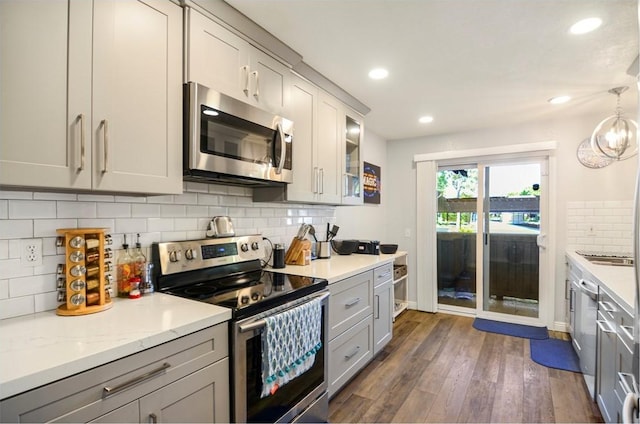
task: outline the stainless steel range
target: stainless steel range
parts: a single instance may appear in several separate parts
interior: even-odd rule
[[[265,271],[261,266],[264,252],[262,235],[160,243],[152,244],[152,259],[154,263],[156,288],[160,292],[231,308],[233,317],[230,323],[231,381],[231,409],[234,422],[327,422],[328,416],[327,374],[328,295],[327,280]],[[286,334],[288,344],[300,344],[300,336],[308,337],[311,327],[317,328],[317,340],[314,347],[300,360],[284,370],[294,378],[288,377],[286,383],[274,384],[267,357],[286,363],[289,357],[270,346],[268,335],[280,334],[274,328],[274,322],[289,322]],[[316,315],[310,315],[314,306]],[[304,315],[306,321],[295,314]],[[293,315],[295,319],[283,321]]]

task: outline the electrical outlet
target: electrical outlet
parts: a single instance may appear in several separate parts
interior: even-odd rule
[[[25,239],[21,241],[21,263],[23,267],[34,267],[42,265],[42,239]]]

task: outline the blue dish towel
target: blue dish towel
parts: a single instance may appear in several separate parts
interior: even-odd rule
[[[305,372],[313,366],[316,352],[321,349],[321,300],[317,299],[266,318],[265,330],[262,335],[262,380],[263,384],[261,398],[272,395],[281,387]]]

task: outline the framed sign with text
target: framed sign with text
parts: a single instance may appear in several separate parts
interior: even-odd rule
[[[381,200],[381,186],[380,167],[366,162],[364,162],[363,177],[364,199],[363,197],[364,203],[371,204],[380,204]]]

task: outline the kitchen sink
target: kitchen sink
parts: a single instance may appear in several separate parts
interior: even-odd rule
[[[584,257],[590,262],[594,264],[600,265],[623,266],[634,266],[634,259],[630,256],[621,254],[619,255],[615,254],[599,253],[579,251],[575,252],[579,254]]]

